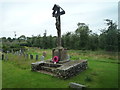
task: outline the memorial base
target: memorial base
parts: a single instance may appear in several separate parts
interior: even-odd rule
[[[54,64],[55,63],[51,62],[51,60],[46,60],[48,61],[42,61],[34,63],[31,64],[31,67],[32,71],[40,72],[43,73],[48,74],[54,76],[56,76],[63,79],[67,79],[78,74],[83,71],[87,69],[87,61],[85,60],[70,60],[66,62],[62,63],[58,63]]]

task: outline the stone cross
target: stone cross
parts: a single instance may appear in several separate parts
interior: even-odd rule
[[[57,45],[59,47],[61,47],[61,26],[60,15],[66,14],[65,13],[65,12],[60,6],[55,4],[52,9],[53,11],[52,16],[56,18],[56,25],[55,23],[56,27],[58,36],[58,40]]]

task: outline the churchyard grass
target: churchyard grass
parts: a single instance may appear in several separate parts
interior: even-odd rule
[[[117,88],[118,86],[118,63],[119,61],[117,59],[117,53],[107,52],[101,51],[87,51],[73,50],[69,50],[68,52],[71,57],[71,60],[86,59],[88,60],[88,69],[75,76],[70,78],[66,80],[59,79],[59,78],[44,74],[36,72],[32,72],[31,69],[31,64],[32,62],[36,62],[35,57],[33,60],[29,59],[26,59],[22,56],[10,54],[8,54],[8,58],[10,58],[6,61],[7,60],[2,61],[2,87],[5,88],[68,88],[69,83],[72,82],[79,83],[85,85],[90,88]],[[52,51],[49,49],[44,50],[44,49],[33,48],[29,48],[29,49],[30,50],[25,53],[36,55],[37,53],[40,57],[42,54],[42,52],[46,51],[47,55],[45,58],[45,60],[50,59],[52,55]],[[37,60],[40,61],[40,60],[41,59]]]

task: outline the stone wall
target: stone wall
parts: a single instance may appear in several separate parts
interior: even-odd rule
[[[60,78],[66,79],[76,75],[84,70],[88,69],[87,68],[87,61],[86,60],[79,63],[68,66],[66,69],[62,69],[58,68],[55,72],[56,75]]]
[[[60,63],[55,64],[48,62],[42,61],[44,62],[40,61],[41,62],[32,63],[32,68],[31,66],[32,71],[38,71],[42,70],[43,72],[43,70],[54,74],[56,76],[63,79],[67,79],[78,74],[79,73],[87,69],[87,61],[85,60],[73,60],[75,61],[72,60],[63,64],[58,64]]]

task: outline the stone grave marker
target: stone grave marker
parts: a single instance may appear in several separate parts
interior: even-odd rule
[[[30,54],[30,59],[33,59],[33,55]]]
[[[5,55],[5,60],[8,60],[8,55]]]
[[[4,54],[2,54],[2,60],[4,60]]]
[[[25,54],[25,58],[29,59],[28,58],[28,54]]]
[[[10,51],[7,51],[7,55],[9,52]]]
[[[11,52],[12,52],[12,55],[14,53],[13,48]]]
[[[46,56],[46,52],[44,50],[43,55],[45,58]]]
[[[40,59],[42,62],[44,60],[44,56],[42,55]]]
[[[36,55],[36,60],[38,60],[38,55]]]

